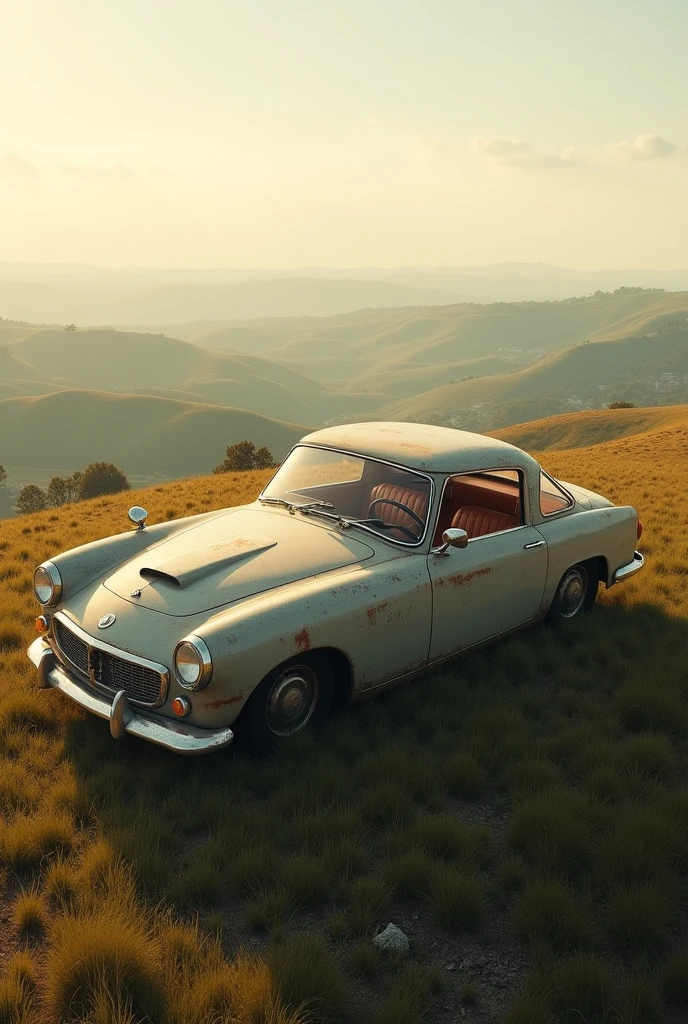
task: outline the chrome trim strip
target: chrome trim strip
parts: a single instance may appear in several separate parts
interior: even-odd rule
[[[633,561],[619,568],[615,571],[613,579],[614,583],[621,582],[633,576],[643,568],[645,563],[644,556],[639,552],[635,550]]]
[[[193,755],[213,751],[229,745],[234,737],[233,731],[228,727],[212,730],[204,729],[174,720],[148,716],[132,709],[131,717],[127,714],[117,715],[123,723],[124,732],[180,754]],[[49,684],[89,711],[109,721],[113,718],[113,704],[102,698],[85,690],[68,676],[61,666],[57,665],[46,674]],[[31,646],[28,652],[29,660],[39,669],[44,656],[50,657],[53,653],[40,636]],[[120,712],[126,711],[120,699]]]
[[[63,582],[58,568],[52,561],[48,560],[41,563],[34,571],[33,580],[35,580],[35,576],[38,569],[44,569],[50,577],[53,584],[53,593],[50,601],[44,605],[40,600],[35,589],[35,582],[33,585],[35,598],[42,607],[53,607],[58,604],[61,598],[63,590]]]
[[[435,493],[435,481],[432,475],[390,461],[363,455],[356,452],[324,445],[304,444],[299,443],[292,448],[289,455],[299,447],[307,447],[317,450],[330,451],[367,461],[389,466],[415,476],[425,478],[430,484],[430,491],[428,497],[428,512],[423,534],[419,540],[414,543],[405,542],[386,536],[363,524],[357,523],[359,527],[377,538],[399,546],[405,549],[416,548],[422,545],[427,537]],[[257,500],[265,496],[270,484],[281,468],[280,466],[266,486],[261,492]]]
[[[86,632],[62,612],[56,612],[52,619],[59,621],[79,639],[87,645],[119,659],[156,672],[161,678],[159,698],[152,704],[130,698],[131,703],[144,707],[159,707],[165,703],[169,687],[170,673],[166,666],[135,655],[106,643]],[[59,645],[53,623],[52,634],[55,639],[55,645],[61,656],[72,666],[72,662]],[[110,688],[99,683],[89,680],[95,688],[99,688],[108,693],[116,692]],[[75,670],[79,672],[78,666],[73,666]]]
[[[544,519],[548,519],[554,516],[558,516],[565,512],[569,512],[576,506],[576,500],[572,494],[557,480],[549,474],[540,466],[540,471],[563,495],[569,499],[569,505],[564,508],[548,513],[542,513],[541,488],[541,482],[538,478],[538,502],[540,515]]]
[[[437,509],[436,523],[438,522],[444,499],[446,490],[451,480],[463,476],[475,476],[486,474],[510,471],[519,473],[519,500],[521,504],[523,523],[498,533],[506,533],[533,524],[526,522],[526,515],[525,500],[527,500],[527,488],[528,480],[526,471],[523,467],[515,466],[505,466],[492,470],[472,470],[448,474],[444,480]],[[494,534],[488,534],[473,538],[469,538],[469,544],[485,538],[494,536]],[[527,512],[531,513],[530,507]]]
[[[206,643],[199,635],[193,633],[188,635],[179,642],[174,649],[173,660],[174,667],[177,680],[182,687],[189,691],[200,691],[206,688],[212,676],[213,668],[212,658]],[[201,658],[202,663],[199,678],[194,684],[189,685],[182,680],[178,671],[176,661],[177,651],[184,644],[188,644],[195,648]]]

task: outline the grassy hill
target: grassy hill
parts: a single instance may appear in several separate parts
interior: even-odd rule
[[[620,338],[602,339],[573,346],[541,360],[529,367],[509,374],[503,374],[446,385],[394,404],[384,411],[390,419],[422,419],[429,415],[451,416],[485,403],[492,407],[492,418],[495,425],[529,419],[527,411],[539,408],[549,395],[556,395],[563,406],[570,399],[597,405],[616,400],[646,401],[659,394],[657,385],[663,387],[661,377],[663,372],[676,373],[678,390],[673,391],[674,400],[688,397],[688,361],[688,326],[681,317],[668,320],[648,333]]]
[[[137,500],[158,520],[247,500],[259,491],[264,474],[198,478],[26,517],[4,524],[0,546],[0,904],[0,1005],[7,1021],[38,1022],[68,1019],[111,1024],[200,1024],[230,1011],[237,1024],[296,1024],[305,1002],[308,1022],[447,1024],[460,1018],[516,1024],[556,1024],[571,1020],[609,1024],[679,1024],[688,994],[688,948],[682,910],[688,895],[685,867],[688,844],[688,681],[683,653],[688,647],[688,511],[685,500],[688,460],[688,410],[614,411],[531,424],[507,435],[542,445],[546,469],[639,508],[647,566],[642,574],[602,595],[590,616],[558,631],[542,626],[470,655],[390,694],[335,715],[321,737],[294,743],[272,760],[252,761],[233,751],[190,763],[140,743],[113,744],[104,723],[79,711],[56,692],[36,692],[25,654],[35,613],[29,582],[34,564],[70,546],[126,528],[126,506]],[[391,920],[413,941],[408,962],[377,954],[370,937]],[[554,438],[573,448],[553,450]]]
[[[282,458],[297,439],[307,432],[305,428],[272,419],[241,409],[198,404],[148,396],[116,395],[104,392],[68,390],[41,397],[0,400],[0,459],[10,476],[18,476],[12,469],[20,466],[25,479],[31,479],[33,471],[46,469],[51,475],[74,471],[94,461],[111,461],[129,473],[143,475],[165,474],[172,477],[208,472],[222,460],[226,446],[239,440],[249,439],[259,446],[266,445],[276,458]]]
[[[420,390],[426,390],[430,382],[438,384],[481,371],[468,366],[466,361],[491,357],[494,361],[489,371],[513,369],[593,336],[600,339],[619,329],[619,323],[637,322],[646,330],[649,322],[688,311],[688,293],[659,294],[647,292],[635,294],[593,297],[557,302],[496,303],[488,305],[467,304],[403,310],[365,310],[331,318],[262,319],[210,328],[210,324],[195,324],[188,337],[198,344],[252,352],[293,367],[317,379],[355,390],[371,390],[403,396],[414,394],[413,374],[419,373]]]
[[[541,453],[552,450],[566,450],[596,446],[609,441],[643,435],[643,443],[656,442],[661,447],[668,429],[673,436],[685,428],[688,418],[688,409],[684,405],[656,408],[644,408],[589,411],[557,416],[537,421],[517,425],[492,432],[495,436],[530,452],[535,451]]]
[[[15,342],[0,347],[0,397],[43,394],[73,388],[146,393],[182,400],[240,407],[281,419],[318,424],[334,416],[363,414],[386,400],[382,397],[335,391],[291,368],[254,356],[212,352],[181,340],[152,334],[90,329],[71,332],[53,329],[26,330]]]

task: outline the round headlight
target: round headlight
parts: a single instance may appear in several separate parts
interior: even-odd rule
[[[212,660],[207,646],[201,638],[196,636],[191,636],[180,642],[177,646],[174,653],[174,666],[179,683],[188,690],[202,690],[208,683],[212,674]]]
[[[50,606],[58,603],[62,593],[62,579],[56,566],[52,562],[48,561],[43,563],[35,570],[33,580],[34,593],[39,603],[44,606]]]

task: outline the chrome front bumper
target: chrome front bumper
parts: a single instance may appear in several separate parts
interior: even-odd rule
[[[133,735],[177,753],[191,755],[210,752],[229,745],[234,737],[233,731],[227,727],[214,730],[202,729],[183,722],[146,714],[129,703],[123,690],[116,694],[112,705],[106,699],[88,691],[71,677],[57,660],[51,647],[39,636],[28,649],[28,657],[37,670],[39,688],[51,686],[59,690],[87,710],[109,721],[111,734],[116,739],[121,739],[127,734]]]
[[[637,573],[644,567],[644,556],[636,550],[633,561],[617,569],[614,574],[613,581],[615,583],[624,581]]]

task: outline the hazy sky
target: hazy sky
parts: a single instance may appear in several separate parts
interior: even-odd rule
[[[246,266],[465,265],[510,260],[551,262],[580,267],[688,267],[688,3],[684,0],[286,0],[28,0],[0,0],[0,260],[83,261],[107,265]]]

